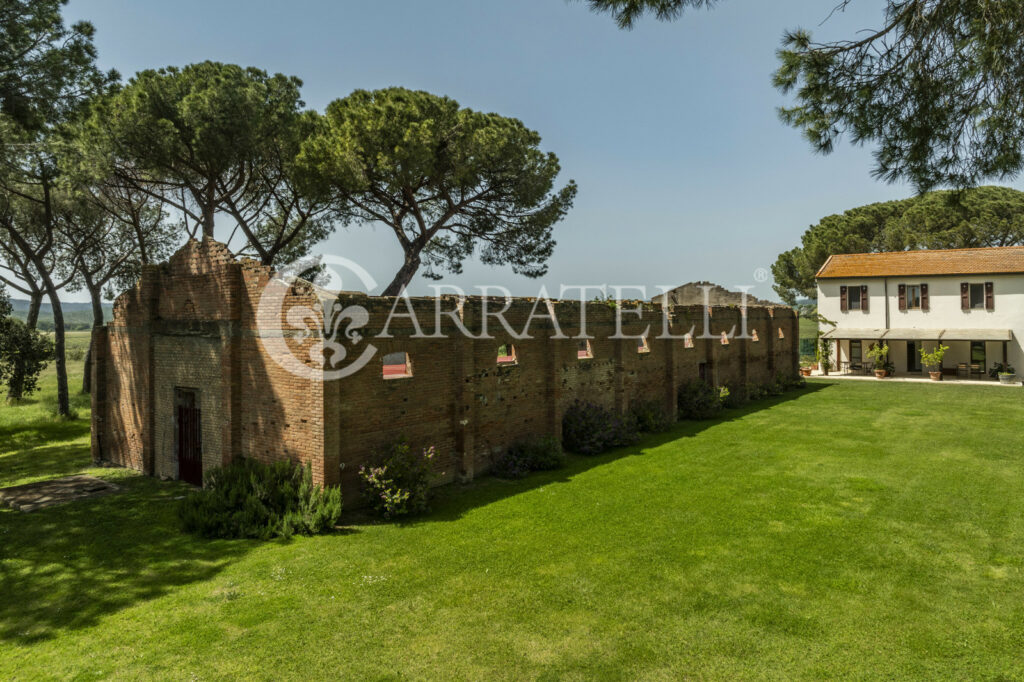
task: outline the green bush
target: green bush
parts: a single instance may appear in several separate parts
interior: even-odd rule
[[[671,428],[673,421],[666,412],[662,403],[658,400],[635,402],[630,408],[630,416],[637,429],[642,432],[662,432]]]
[[[530,471],[554,470],[564,466],[565,458],[561,445],[557,439],[549,436],[530,439],[510,446],[500,457],[496,459],[492,467],[492,473],[500,478],[513,479],[524,478]]]
[[[342,508],[341,492],[335,487],[324,489],[313,484],[311,467],[283,461],[267,465],[250,459],[242,459],[223,467],[213,469],[204,476],[204,488],[189,495],[182,502],[178,511],[185,530],[204,537],[268,539],[277,536],[288,538],[295,534],[311,535],[328,531],[337,524]]]
[[[680,386],[678,393],[678,417],[682,419],[699,420],[712,418],[718,415],[723,406],[719,390],[702,380],[693,380]]]
[[[361,466],[359,470],[363,497],[376,512],[386,519],[427,511],[430,486],[433,477],[431,463],[435,455],[434,447],[425,448],[421,454],[415,454],[403,439],[391,444],[383,453],[376,454],[370,466]]]
[[[563,445],[567,450],[585,455],[595,455],[612,448],[635,443],[639,437],[635,422],[630,415],[621,416],[594,403],[577,400],[564,412],[562,425]]]
[[[18,400],[31,394],[37,390],[39,377],[53,353],[53,344],[48,338],[39,332],[31,329],[21,321],[12,317],[0,318],[0,383],[7,386],[9,398]]]
[[[723,408],[732,409],[740,407],[747,402],[748,398],[745,385],[743,388],[732,385],[728,385],[719,388],[719,395]]]
[[[769,391],[765,385],[757,383],[747,383],[745,388],[747,400],[752,401],[760,400],[766,397],[770,394]]]
[[[788,391],[806,387],[806,380],[798,373],[780,373],[775,374],[773,382],[775,391],[777,395]]]

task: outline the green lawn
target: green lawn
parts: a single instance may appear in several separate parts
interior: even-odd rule
[[[305,679],[309,678],[586,679],[915,678],[1012,679],[1024,676],[1024,439],[1020,434],[1023,392],[999,387],[819,380],[805,390],[730,413],[716,422],[679,424],[673,432],[595,459],[572,458],[568,469],[510,483],[490,479],[445,490],[430,516],[407,524],[369,524],[352,518],[339,534],[288,542],[202,541],[178,533],[173,506],[187,488],[111,469],[90,470],[124,485],[121,494],[28,514],[0,510],[0,678]],[[41,404],[2,409],[0,486],[88,468],[86,422],[53,423]]]
[[[817,322],[813,319],[808,317],[800,317],[799,321],[800,339],[815,339],[817,334],[818,326]]]

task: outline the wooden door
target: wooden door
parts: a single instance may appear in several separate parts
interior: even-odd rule
[[[177,450],[178,478],[194,485],[202,485],[202,453],[201,430],[201,412],[196,403],[194,391],[179,391],[176,401],[176,424],[177,428],[176,437]]]

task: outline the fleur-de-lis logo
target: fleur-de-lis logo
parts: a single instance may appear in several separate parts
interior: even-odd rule
[[[366,340],[363,331],[369,321],[369,313],[362,305],[345,305],[328,291],[318,290],[316,303],[296,302],[290,294],[299,278],[290,273],[308,271],[308,261],[303,261],[280,270],[268,283],[261,294],[258,314],[260,338],[267,353],[284,368],[297,375],[316,380],[332,380],[349,376],[366,366],[376,352],[374,345],[366,344],[358,354],[353,353]],[[320,265],[330,268],[340,290],[342,281],[337,269],[356,274],[363,286],[370,291],[377,284],[366,271],[353,262],[340,257],[325,256],[318,260]]]

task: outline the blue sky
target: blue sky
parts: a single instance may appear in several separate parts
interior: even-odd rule
[[[867,203],[910,196],[911,188],[872,180],[870,150],[845,145],[829,157],[814,154],[798,132],[779,123],[775,109],[787,101],[770,83],[782,30],[803,25],[822,38],[845,36],[880,23],[882,0],[859,0],[821,26],[833,3],[810,0],[725,0],[715,10],[689,12],[673,24],[645,20],[632,31],[619,31],[609,16],[591,14],[583,3],[560,0],[292,0],[178,0],[158,3],[135,0],[71,0],[65,16],[94,22],[101,66],[118,69],[126,79],[137,70],[214,59],[301,77],[306,105],[318,109],[356,89],[397,85],[447,95],[469,107],[516,117],[542,135],[544,148],[559,155],[563,182],[572,177],[580,187],[574,210],[554,231],[558,242],[547,277],[533,280],[474,262],[446,281],[468,289],[479,284],[505,285],[518,295],[534,294],[541,283],[556,292],[560,284],[601,283],[656,286],[706,279],[728,286],[755,284],[754,270],[769,267],[779,253],[795,245],[804,230],[823,216]],[[363,226],[338,231],[325,245],[325,251],[357,260],[384,286],[400,265],[400,252],[388,228]],[[429,281],[417,276],[411,292],[427,294]],[[772,296],[769,282],[756,285],[753,294]]]

